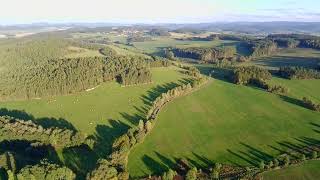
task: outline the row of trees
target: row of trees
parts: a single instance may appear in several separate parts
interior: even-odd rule
[[[61,59],[54,59],[46,61],[42,63],[29,65],[22,68],[14,74],[8,74],[2,78],[8,80],[0,89],[0,95],[3,100],[10,99],[27,99],[46,96],[59,95],[68,94],[85,90],[91,87],[95,87],[103,82],[112,80],[114,79],[121,80],[120,83],[124,83],[125,85],[150,82],[151,76],[149,69],[149,61],[141,57],[119,56],[109,56],[105,57],[85,57]]]
[[[119,81],[121,84],[126,86],[131,85],[139,84],[143,83],[147,83],[151,82],[151,73],[148,69],[144,68],[132,68],[128,69],[119,75]]]
[[[28,165],[20,170],[18,171],[16,168],[16,163],[14,155],[10,152],[5,152],[4,154],[0,155],[0,171],[2,168],[2,174],[0,174],[0,178],[3,175],[5,179],[14,180],[38,179],[43,179],[43,180],[47,179],[54,180],[59,179],[72,180],[76,179],[76,175],[69,168],[55,164],[50,163],[47,161],[42,161],[38,164],[34,165]]]
[[[265,39],[263,39],[261,40],[248,41],[248,47],[249,47],[251,51],[251,55],[249,55],[253,58],[261,57],[262,56],[266,56],[274,54],[277,50],[278,49],[277,45],[274,41]]]
[[[231,77],[233,82],[236,84],[245,84],[243,85],[249,84],[252,80],[256,80],[257,79],[262,81],[271,79],[272,77],[271,73],[267,70],[266,69],[255,66],[242,66],[234,69]]]
[[[225,59],[229,59],[233,58],[236,53],[236,51],[235,47],[229,46],[221,48],[210,48],[200,47],[180,48],[176,48],[172,49],[173,54],[177,57],[188,58],[197,59],[204,62],[208,63],[212,62],[216,62],[218,60]]]
[[[153,103],[148,112],[146,116],[146,121],[140,120],[138,126],[130,129],[126,133],[115,140],[112,146],[112,152],[110,156],[106,159],[101,159],[93,171],[86,176],[88,180],[102,179],[105,177],[113,178],[118,177],[118,179],[128,179],[129,175],[127,171],[127,159],[131,149],[137,144],[142,142],[147,134],[151,131],[154,125],[154,121],[161,108],[168,102],[177,97],[185,94],[189,92],[194,88],[199,86],[205,82],[207,78],[200,76],[196,75],[194,81],[190,84],[179,86],[166,92],[161,94]],[[194,71],[193,68],[188,68],[192,71]]]
[[[316,70],[312,69],[308,69],[303,67],[299,67],[288,66],[284,67],[280,67],[278,73],[281,77],[289,79],[320,79],[320,72]]]
[[[130,43],[134,42],[138,42],[151,41],[152,39],[152,38],[148,36],[137,35],[133,35],[129,37],[128,36],[127,41]]]
[[[34,98],[57,95],[62,95],[82,91],[96,86],[103,82],[113,80],[119,80],[123,79],[126,85],[131,84],[150,82],[151,74],[148,67],[167,66],[170,64],[166,60],[157,58],[151,58],[139,56],[123,56],[119,55],[112,49],[98,44],[68,40],[56,37],[35,37],[35,38],[23,40],[13,40],[5,44],[0,46],[0,54],[3,59],[0,59],[0,64],[3,67],[0,72],[1,77],[0,82],[0,101],[8,100],[27,99]],[[68,55],[69,47],[78,47],[97,50],[106,57],[92,57],[62,58]]]
[[[292,38],[277,38],[279,39],[275,39],[274,41],[279,47],[290,48],[295,48],[299,46],[300,42],[299,40],[296,40]]]
[[[281,85],[272,85],[268,83],[264,80],[258,79],[251,79],[249,83],[250,84],[256,86],[265,90],[271,93],[280,94],[287,94],[289,91],[289,89]]]
[[[289,154],[283,154],[267,162],[262,160],[256,167],[237,167],[233,166],[223,165],[219,163],[216,163],[212,166],[208,167],[204,170],[198,169],[190,164],[188,160],[184,159],[178,160],[177,169],[181,173],[179,174],[175,171],[171,169],[164,173],[160,178],[163,180],[186,179],[186,180],[209,179],[213,180],[224,179],[260,179],[259,176],[262,172],[271,170],[276,169],[285,168],[293,164],[303,163],[307,160],[313,160],[319,158],[318,151],[314,150],[310,152],[303,152],[303,149],[299,149],[299,152],[292,152]],[[156,176],[151,179],[159,179]],[[230,176],[224,176],[229,175]]]
[[[309,99],[305,97],[304,96],[302,100],[304,107],[305,107],[314,111],[320,112],[320,104],[318,104]]]
[[[50,128],[44,128],[41,126],[36,124],[31,121],[25,121],[17,119],[7,116],[0,116],[0,139],[5,140],[21,140],[36,141],[41,142],[45,144],[50,144],[56,148],[61,149],[68,147],[78,146],[82,144],[86,144],[93,148],[94,140],[86,137],[82,134],[73,130],[68,129]]]
[[[293,45],[293,47],[298,47],[309,48],[320,49],[320,37],[316,36],[299,34],[272,34],[274,35],[270,35],[266,38],[270,39],[274,40],[274,41],[279,43],[279,45],[284,45],[287,43],[289,46],[286,47],[290,47],[290,45]]]

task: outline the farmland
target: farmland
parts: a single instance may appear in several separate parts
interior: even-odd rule
[[[263,179],[269,180],[275,180],[279,179],[284,180],[300,180],[317,179],[319,176],[319,161],[309,161],[311,162],[303,163],[302,165],[294,167],[290,167],[286,169],[280,170],[276,170],[263,174]]]
[[[151,173],[158,173],[174,166],[176,159],[182,158],[186,158],[196,166],[204,167],[213,162],[220,162],[229,164],[248,165],[256,165],[262,160],[269,160],[280,152],[276,149],[287,149],[286,144],[296,144],[303,145],[300,140],[318,139],[320,135],[313,131],[314,126],[311,124],[319,124],[320,114],[298,106],[290,101],[291,98],[282,98],[278,96],[248,87],[239,86],[215,79],[213,83],[189,96],[178,99],[174,102],[169,104],[160,114],[155,128],[147,138],[144,143],[132,151],[129,158],[129,169],[134,177],[141,176]],[[304,92],[314,96],[319,97],[319,86],[313,86],[311,90],[302,88],[295,90],[301,93]],[[309,86],[316,83],[311,80]],[[315,82],[319,85],[319,79]]]
[[[137,179],[146,177],[168,179],[193,176],[204,179],[220,179],[255,178],[256,175],[271,179],[294,176],[313,179],[318,175],[315,169],[319,168],[320,142],[320,54],[318,37],[298,34],[275,34],[262,36],[255,34],[238,33],[227,34],[213,32],[209,30],[203,31],[136,26],[122,27],[76,27],[61,32],[41,33],[19,38],[8,38],[0,41],[0,136],[0,177],[32,175],[30,168],[41,169],[41,174],[63,172],[60,179]]]

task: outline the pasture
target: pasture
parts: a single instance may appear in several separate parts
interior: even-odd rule
[[[175,67],[171,67],[167,68],[152,68],[153,83],[149,84],[126,87],[121,87],[121,85],[115,82],[108,82],[96,87],[90,91],[78,93],[70,95],[47,98],[22,101],[4,102],[0,103],[0,108],[6,108],[10,110],[19,110],[31,115],[41,123],[41,119],[54,119],[58,122],[49,122],[50,120],[46,123],[64,123],[72,125],[76,129],[89,135],[94,134],[98,126],[107,126],[111,128],[118,128],[116,126],[121,126],[126,127],[134,125],[139,121],[140,116],[144,117],[145,104],[148,97],[152,98],[168,88],[171,88],[181,81],[185,76],[179,72]]]
[[[284,169],[279,170],[275,170],[268,172],[262,174],[263,179],[266,180],[304,180],[317,179],[320,177],[320,173],[319,169],[320,165],[320,161],[316,160],[312,160],[314,161],[309,161],[302,164],[303,165],[289,167]]]
[[[231,46],[236,44],[236,42],[234,41],[223,41],[219,40],[211,41],[199,41],[183,40],[178,40],[171,38],[167,38],[162,37],[158,38],[155,38],[151,41],[139,42],[135,42],[133,43],[136,48],[152,54],[158,54],[162,49],[170,47],[186,48],[189,47],[215,47],[224,45],[227,46]]]
[[[281,66],[302,66],[306,67],[311,68],[315,67],[320,61],[320,51],[315,50],[311,49],[300,48],[297,48],[293,49],[282,49],[276,54],[270,57],[264,57],[253,60],[248,62],[242,63],[242,65],[256,65],[262,67],[264,67],[270,69],[276,69]]]
[[[219,80],[216,80],[208,86],[188,96],[179,98],[168,104],[160,113],[153,131],[148,135],[143,143],[134,148],[129,157],[129,171],[133,177],[139,177],[154,173],[158,174],[170,168],[174,168],[174,164],[178,158],[187,158],[192,165],[199,167],[206,167],[216,162],[237,165],[246,165],[257,166],[261,160],[268,161],[285,150],[292,148],[298,148],[314,142],[320,138],[320,134],[315,131],[319,128],[320,120],[320,114],[304,108],[295,103],[295,97],[302,96],[296,93],[308,94],[313,97],[320,97],[319,90],[319,86],[313,86],[314,83],[320,84],[320,80],[303,82],[303,84],[308,84],[307,88],[295,84],[297,83],[286,83],[290,89],[294,89],[288,97],[283,97],[254,88],[245,86],[240,86]]]

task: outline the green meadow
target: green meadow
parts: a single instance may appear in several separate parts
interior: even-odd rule
[[[181,81],[185,76],[179,72],[175,67],[171,67],[167,68],[152,68],[153,83],[149,84],[126,87],[123,87],[119,84],[115,82],[108,82],[94,88],[93,90],[65,96],[61,96],[39,99],[28,100],[24,101],[4,102],[0,103],[0,108],[6,108],[10,110],[19,110],[31,115],[41,123],[41,119],[52,118],[56,119],[58,124],[64,122],[68,124],[70,123],[76,129],[89,135],[95,133],[97,126],[102,125],[113,127],[118,125],[126,127],[134,125],[138,122],[140,117],[144,117],[145,108],[147,108],[147,102],[151,98],[150,100],[167,88],[171,88]],[[51,124],[55,122],[47,122]]]
[[[173,38],[166,38],[163,37],[159,38],[155,38],[151,41],[139,42],[135,42],[133,43],[136,48],[139,49],[143,50],[148,53],[159,53],[163,48],[174,47],[182,48],[193,47],[213,47],[225,45],[234,45],[237,43],[234,41],[224,41],[220,40],[210,41],[197,41],[187,40],[183,41],[181,40],[177,40]]]
[[[255,88],[235,85],[221,80],[215,80],[206,87],[187,96],[179,98],[168,104],[160,113],[153,131],[148,135],[143,143],[134,148],[129,157],[129,171],[133,177],[139,177],[154,173],[158,174],[170,168],[174,168],[174,165],[177,159],[184,158],[188,160],[195,166],[200,167],[205,167],[216,162],[238,165],[249,165],[256,166],[261,160],[268,161],[286,149],[301,147],[314,142],[320,138],[320,134],[316,131],[320,123],[320,113],[309,110],[302,107],[297,103],[296,98],[306,94],[317,100],[320,96],[319,88],[320,80],[289,82],[282,81],[292,90],[288,97],[275,95]]]
[[[316,160],[311,161],[307,162],[306,162],[298,166],[289,167],[284,169],[279,170],[275,170],[268,172],[262,174],[263,179],[266,180],[302,180],[319,179],[320,175],[319,166],[320,168],[320,161]]]
[[[302,66],[310,68],[315,67],[319,62],[320,64],[320,51],[312,49],[300,48],[296,48],[294,49],[282,49],[278,51],[278,53],[272,56],[259,58],[248,62],[242,63],[242,65],[255,65],[271,69],[276,69],[281,66]]]

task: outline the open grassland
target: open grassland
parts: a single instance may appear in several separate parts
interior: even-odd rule
[[[219,40],[213,41],[191,41],[185,40],[187,41],[178,40],[171,38],[166,38],[163,37],[159,38],[155,38],[151,41],[139,42],[135,42],[133,43],[136,48],[143,50],[148,53],[159,53],[163,48],[174,47],[184,48],[189,47],[214,47],[224,45],[233,45],[236,43],[233,41],[223,41]]]
[[[152,69],[153,83],[128,87],[122,87],[117,83],[113,82],[105,83],[88,92],[84,92],[66,96],[61,96],[49,98],[28,100],[26,101],[4,102],[0,103],[0,108],[6,108],[10,110],[17,110],[24,111],[32,115],[37,119],[46,118],[44,117],[60,119],[60,123],[71,123],[76,129],[92,135],[99,126],[107,126],[111,128],[118,128],[113,126],[128,127],[138,122],[140,116],[144,116],[144,109],[149,98],[153,98],[167,88],[172,88],[177,83],[185,77],[183,74],[179,73],[175,67],[171,67],[169,68],[156,68]]]
[[[264,180],[314,180],[319,179],[320,175],[320,171],[319,170],[320,166],[320,162],[319,160],[315,160],[313,161],[309,161],[302,164],[303,165],[289,167],[284,169],[271,171],[269,172],[263,173],[262,176]]]
[[[125,56],[138,56],[146,58],[148,58],[148,56],[144,54],[142,54],[142,52],[137,49],[136,49],[133,47],[128,46],[119,44],[113,44],[109,45],[105,45],[108,47],[114,50],[117,54]]]
[[[320,103],[320,80],[311,79],[309,80],[291,80],[280,78],[274,77],[270,82],[271,84],[278,85],[282,85],[289,88],[289,90],[288,95],[293,98],[301,100],[304,97],[306,97],[316,102],[316,103]]]
[[[83,48],[71,46],[67,47],[67,52],[65,56],[63,57],[68,58],[72,58],[85,57],[89,57],[104,56],[97,50],[91,50]]]
[[[111,146],[115,138],[126,132],[128,128],[138,124],[139,120],[145,117],[145,114],[150,103],[163,92],[165,92],[181,83],[185,83],[188,77],[178,71],[182,71],[174,67],[168,67],[164,68],[152,68],[152,83],[127,87],[121,87],[120,84],[113,82],[105,83],[89,91],[66,96],[62,96],[24,101],[6,102],[0,103],[0,115],[7,115],[27,120],[32,120],[46,127],[55,127],[75,129],[87,135],[94,135],[96,142],[92,150],[84,146],[69,148],[62,151],[58,151],[56,155],[48,158],[52,160],[58,159],[63,163],[77,173],[78,177],[85,179],[86,173],[95,167],[98,158],[105,157],[111,152]]]
[[[320,61],[320,51],[311,49],[297,48],[295,49],[283,49],[279,51],[276,55],[269,57],[265,57],[256,59],[249,62],[243,63],[245,65],[255,65],[269,68],[270,69],[276,69],[281,66],[302,66],[312,68],[316,66]]]
[[[320,138],[319,130],[320,118],[320,113],[306,109],[294,103],[294,98],[301,95],[294,93],[299,92],[311,95],[315,97],[320,97],[320,90],[318,86],[311,86],[315,83],[320,84],[319,80],[315,82],[311,81],[305,81],[309,88],[298,86],[291,86],[296,89],[291,92],[294,97],[283,97],[266,92],[252,87],[240,86],[219,80],[216,80],[208,86],[188,96],[179,98],[167,105],[159,115],[155,126],[153,130],[146,138],[144,142],[136,147],[131,153],[129,157],[129,171],[133,177],[143,176],[154,173],[159,173],[165,170],[169,167],[174,168],[175,160],[179,158],[187,158],[193,165],[200,166],[207,166],[215,162],[239,165],[258,165],[261,160],[267,161],[272,159],[276,155],[280,154],[284,150],[292,148],[296,148],[317,142]]]

